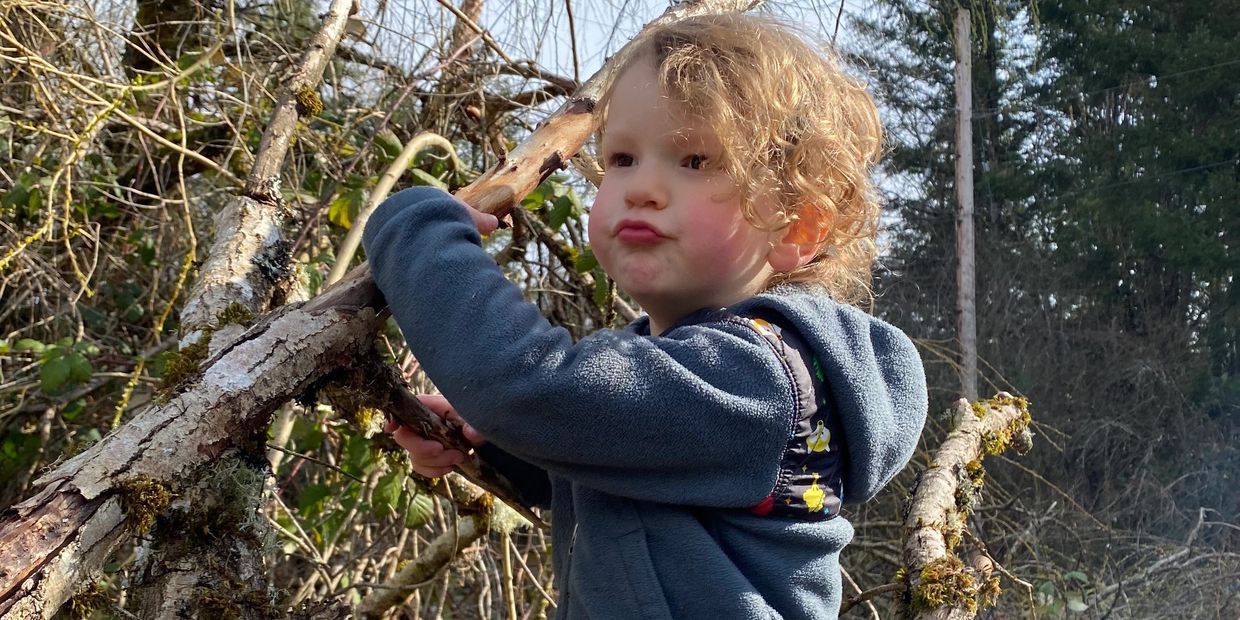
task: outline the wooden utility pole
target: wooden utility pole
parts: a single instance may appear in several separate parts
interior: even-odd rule
[[[977,382],[976,313],[973,207],[973,176],[971,117],[971,61],[970,12],[963,8],[958,11],[955,21],[955,39],[957,59],[955,74],[956,115],[957,119],[956,138],[957,154],[955,172],[957,203],[956,218],[957,279],[957,330],[961,354],[960,365],[962,396],[973,402],[978,399]]]

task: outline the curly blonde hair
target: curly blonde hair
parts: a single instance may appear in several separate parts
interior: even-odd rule
[[[629,45],[598,100],[604,120],[617,78],[629,67],[653,57],[662,90],[687,112],[713,127],[724,147],[719,165],[734,179],[747,219],[760,229],[781,230],[800,220],[817,223],[818,251],[811,261],[792,272],[774,275],[768,286],[786,282],[816,282],[825,286],[837,300],[858,303],[871,297],[872,268],[877,254],[875,242],[880,206],[869,174],[881,151],[882,132],[875,103],[861,82],[845,73],[831,52],[809,43],[784,24],[765,16],[728,14],[692,17],[650,29]],[[774,196],[777,208],[774,220],[757,212],[755,196]]]

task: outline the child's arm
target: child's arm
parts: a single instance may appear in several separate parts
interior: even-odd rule
[[[636,498],[708,506],[752,506],[772,490],[789,431],[795,399],[787,368],[768,343],[742,320],[680,327],[667,337],[650,338],[608,329],[574,344],[566,330],[551,326],[480,248],[480,237],[462,205],[437,189],[419,188],[394,195],[373,214],[364,237],[373,273],[416,357],[461,415],[491,441],[517,457],[592,488]]]

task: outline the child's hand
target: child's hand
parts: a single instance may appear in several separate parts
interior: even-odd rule
[[[465,460],[465,454],[455,449],[445,449],[444,445],[437,441],[424,438],[413,431],[390,419],[383,430],[392,434],[394,441],[409,453],[413,470],[424,476],[432,478],[443,476],[452,471],[453,466]],[[442,418],[461,427],[462,433],[474,447],[484,444],[485,440],[475,429],[464,422],[456,411],[443,396],[435,394],[420,394],[416,397],[428,408]]]

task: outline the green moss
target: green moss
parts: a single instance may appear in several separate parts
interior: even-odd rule
[[[304,85],[295,92],[296,109],[300,116],[307,117],[318,116],[324,109],[324,105],[322,101],[315,91],[309,87]]]
[[[167,402],[174,395],[183,390],[190,380],[198,375],[201,365],[209,356],[211,336],[211,331],[204,331],[197,341],[176,351],[165,354],[164,361],[164,369],[157,391],[158,398],[162,402]]]
[[[990,399],[973,404],[974,410],[980,407],[988,410],[1008,406],[1015,406],[1019,412],[1019,416],[1005,428],[998,431],[988,431],[982,435],[982,448],[984,453],[990,455],[997,455],[1002,453],[1010,447],[1014,447],[1021,454],[1032,448],[1032,436],[1028,430],[1031,420],[1027,399],[1002,394]]]
[[[949,556],[932,562],[920,571],[920,581],[912,589],[910,601],[911,610],[915,613],[942,607],[963,608],[976,613],[979,588],[974,578],[966,571],[962,561],[958,557]]]
[[[69,617],[75,620],[85,620],[91,617],[95,612],[108,606],[110,602],[106,589],[101,582],[92,582],[70,599],[66,606]]]
[[[217,325],[222,326],[230,324],[240,324],[245,325],[251,323],[254,319],[253,313],[242,304],[238,302],[233,302],[218,314],[217,319]]]
[[[146,533],[154,523],[156,518],[166,510],[172,498],[171,492],[162,484],[145,477],[138,477],[121,482],[118,487],[123,510],[126,514],[129,525],[138,533]]]
[[[222,593],[201,587],[198,591],[197,608],[206,617],[215,618],[219,620],[240,620],[240,609],[238,605]]]

